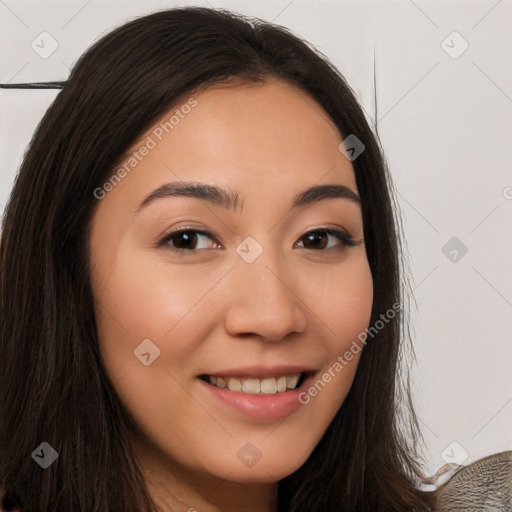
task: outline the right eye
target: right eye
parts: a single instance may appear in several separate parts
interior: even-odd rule
[[[217,247],[208,247],[208,239],[214,241],[214,245],[216,244],[214,235],[210,232],[188,228],[184,228],[164,235],[158,243],[158,247],[168,248],[175,252],[187,253],[191,254],[201,250]]]

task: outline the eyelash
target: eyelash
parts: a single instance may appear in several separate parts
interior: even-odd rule
[[[183,228],[164,235],[155,245],[156,248],[165,247],[176,253],[185,255],[190,254],[197,255],[197,253],[205,249],[188,249],[176,248],[169,245],[170,240],[181,233],[194,233],[198,235],[206,236],[215,241],[214,235],[210,232],[194,228]],[[344,248],[356,246],[360,244],[354,240],[343,230],[334,228],[316,228],[304,234],[299,240],[303,239],[307,236],[312,234],[323,233],[337,237],[341,241]],[[331,247],[327,249],[311,249],[320,252],[328,250],[336,249],[336,247]]]

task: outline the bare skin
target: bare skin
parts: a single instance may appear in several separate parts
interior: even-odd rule
[[[321,377],[369,324],[374,287],[365,249],[360,203],[345,197],[324,198],[292,209],[292,201],[298,193],[318,185],[341,185],[358,195],[352,164],[337,148],[343,139],[323,109],[303,92],[277,79],[261,85],[214,86],[194,96],[197,104],[159,141],[151,129],[133,146],[135,151],[150,135],[157,143],[98,204],[93,219],[90,242],[91,275],[102,356],[111,381],[142,434],[132,442],[154,498],[164,511],[233,512],[268,512],[276,510],[277,482],[297,470],[313,451],[344,400],[352,384],[360,353],[306,404],[280,419],[253,418],[222,401],[199,376],[216,375],[235,369],[293,367],[312,369]],[[166,183],[194,181],[231,189],[238,194],[235,206],[226,207],[195,197],[174,196],[154,199],[138,209],[147,196]],[[133,353],[148,338],[161,352],[147,367]],[[257,462],[249,467],[239,455],[248,446],[257,448]],[[348,234],[352,244],[325,229],[339,229]],[[176,235],[157,245],[168,234],[187,227],[186,237]],[[240,255],[254,254],[259,247],[263,252],[250,263]],[[320,230],[320,236],[307,238],[312,230]]]

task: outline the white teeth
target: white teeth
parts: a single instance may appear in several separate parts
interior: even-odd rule
[[[241,391],[242,389],[242,385],[240,379],[236,378],[229,378],[227,382],[227,387],[232,391]]]
[[[275,378],[269,378],[262,380],[260,385],[261,391],[261,393],[268,394],[275,394],[277,391],[277,383]]]
[[[260,392],[260,382],[258,379],[254,378],[249,378],[251,379],[244,379],[242,383],[242,391],[246,393],[255,394],[259,394]]]
[[[275,378],[267,378],[263,379],[253,378],[241,378],[231,377],[227,379],[216,376],[208,376],[209,383],[221,389],[228,389],[232,391],[242,392],[250,394],[273,394],[280,393],[295,389],[301,376],[301,373],[292,375],[282,376]]]
[[[300,377],[300,375],[291,375],[293,376],[288,376],[286,377],[287,387],[290,389],[295,389],[296,386]]]

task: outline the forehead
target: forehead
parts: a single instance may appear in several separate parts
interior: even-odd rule
[[[125,164],[137,152],[141,153],[144,147],[148,148],[118,189],[129,186],[132,192],[138,194],[171,181],[196,181],[227,186],[241,191],[243,197],[253,194],[295,195],[298,190],[323,182],[344,184],[357,193],[352,163],[338,150],[342,137],[330,117],[317,102],[303,91],[288,83],[277,79],[271,79],[263,83],[225,84],[214,85],[196,94],[186,95],[147,130],[126,154]]]

